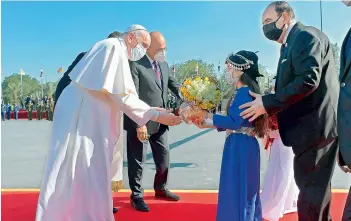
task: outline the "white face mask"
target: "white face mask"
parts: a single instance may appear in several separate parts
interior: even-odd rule
[[[139,60],[143,57],[144,57],[146,53],[146,50],[139,42],[136,47],[131,49],[131,55],[129,59],[131,61],[135,61]]]
[[[351,1],[341,1],[347,6],[351,6]]]
[[[233,77],[232,71],[230,69],[226,71],[226,79],[228,83],[228,84],[236,86],[236,85],[240,79],[240,77]]]
[[[158,52],[156,55],[155,53],[154,60],[160,62],[164,62],[166,58],[166,54],[165,53],[167,52],[163,51]]]

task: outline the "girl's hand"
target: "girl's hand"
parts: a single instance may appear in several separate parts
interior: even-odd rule
[[[201,122],[199,121],[195,121],[192,123],[200,129],[202,129],[207,128],[204,122],[203,121]]]

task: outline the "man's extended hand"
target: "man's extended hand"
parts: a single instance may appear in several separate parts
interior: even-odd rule
[[[159,116],[157,120],[156,121],[162,124],[172,126],[178,125],[183,122],[182,121],[181,117],[177,116],[176,116],[171,112],[174,110],[169,110],[165,111],[161,111],[159,112]]]
[[[148,139],[147,128],[146,126],[142,126],[142,127],[137,128],[137,136],[140,141],[144,141]]]
[[[249,121],[251,122],[261,115],[267,113],[263,105],[262,98],[262,96],[253,92],[249,91],[249,94],[256,99],[251,102],[246,103],[240,106],[239,109],[243,109],[248,108],[242,112],[241,112],[240,116],[241,116],[245,119],[250,118]]]

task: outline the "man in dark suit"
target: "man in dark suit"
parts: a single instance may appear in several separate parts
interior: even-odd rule
[[[299,220],[304,221],[310,220],[317,221],[332,220],[329,214],[331,197],[331,180],[335,165],[335,161],[338,148],[337,119],[337,110],[339,91],[339,85],[331,45],[327,36],[316,28],[307,26],[295,21],[295,14],[288,2],[280,1],[271,3],[266,9],[262,17],[264,34],[270,40],[280,42],[282,46],[277,73],[275,93],[262,96],[252,93],[256,100],[239,107],[242,109],[248,107],[241,115],[246,119],[254,120],[259,116],[266,113],[270,115],[277,114],[280,135],[285,146],[291,146],[295,155],[294,162],[294,173],[296,183],[300,190],[298,201],[298,212]]]
[[[340,151],[338,157],[338,162],[341,169],[346,173],[351,173],[351,113],[351,28],[350,28],[343,42],[341,50],[340,63],[340,73],[339,77],[340,85],[340,90],[338,108],[338,125],[339,141]],[[347,221],[351,220],[351,186],[350,188],[346,203],[343,216],[342,221]],[[347,6],[351,6],[351,1],[343,1]]]
[[[131,198],[131,204],[136,210],[146,212],[150,210],[143,199],[143,190],[141,184],[146,151],[148,146],[146,142],[148,138],[151,147],[156,168],[156,173],[154,181],[155,197],[167,200],[178,201],[179,197],[171,193],[166,187],[168,176],[169,167],[168,126],[153,122],[149,122],[146,126],[140,127],[125,115],[124,127],[127,132],[127,148],[128,168],[129,184],[132,191]],[[145,56],[138,61],[130,62],[131,73],[140,99],[149,105],[156,107],[160,107],[165,108],[168,100],[168,88],[178,97],[179,85],[172,76],[169,66],[165,61],[166,41],[160,32],[151,32],[151,44]]]
[[[73,69],[84,56],[87,53],[85,52],[81,52],[75,59],[72,63],[68,68],[67,70],[63,75],[63,76],[58,83],[55,93],[54,102],[54,108],[55,106],[57,101],[62,92],[71,82],[71,80],[69,76],[70,73]],[[121,36],[121,33],[116,31],[114,32],[113,32],[107,37],[110,38],[116,38]]]

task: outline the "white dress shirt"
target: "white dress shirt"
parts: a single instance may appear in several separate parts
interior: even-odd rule
[[[283,44],[286,44],[287,39],[292,29],[295,25],[297,23],[296,20],[292,20],[290,23],[289,28],[288,26],[287,32],[283,41]]]
[[[155,60],[152,59],[146,54],[147,57],[154,71],[155,71],[154,62]],[[157,69],[159,72],[161,74],[158,62],[156,60],[156,65]]]

